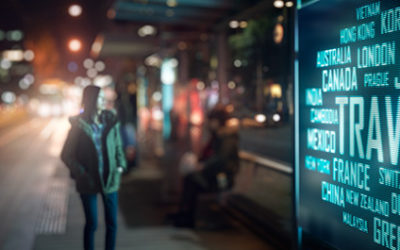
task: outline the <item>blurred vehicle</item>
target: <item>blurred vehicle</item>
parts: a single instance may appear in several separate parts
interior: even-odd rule
[[[76,115],[79,111],[79,105],[78,105],[81,93],[81,90],[75,86],[71,86],[64,82],[58,79],[49,79],[40,85],[36,94],[35,97],[30,99],[28,105],[28,109],[31,114],[34,115],[45,118],[52,117],[58,117],[66,115]]]
[[[239,121],[240,126],[244,128],[256,128],[275,127],[280,126],[282,123],[282,115],[278,112],[260,112],[258,113],[242,107],[238,108],[234,108],[231,113],[231,116],[238,119]]]
[[[63,115],[63,108],[62,103],[54,102],[43,100],[41,100],[37,111],[38,115],[45,118],[46,117],[59,117]]]

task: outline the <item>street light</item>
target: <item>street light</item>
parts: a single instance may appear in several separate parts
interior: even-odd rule
[[[82,8],[81,6],[77,4],[75,4],[71,5],[68,9],[68,12],[71,16],[76,17],[80,16],[82,12]]]
[[[68,47],[72,52],[76,52],[80,51],[81,47],[82,49],[82,44],[80,40],[76,39],[71,39],[68,43]]]
[[[287,1],[289,2],[286,2],[285,6],[289,8],[293,7],[294,5],[295,4],[291,1]]]
[[[153,26],[149,25],[145,25],[138,30],[138,35],[141,37],[143,37],[151,35],[155,35],[156,33],[156,28]]]
[[[170,7],[176,7],[178,4],[176,0],[167,0],[166,4]]]
[[[229,24],[230,28],[235,29],[239,27],[240,25],[240,24],[237,20],[233,20],[229,22]]]
[[[279,8],[283,8],[285,4],[283,0],[275,0],[273,4],[274,4],[274,7]]]

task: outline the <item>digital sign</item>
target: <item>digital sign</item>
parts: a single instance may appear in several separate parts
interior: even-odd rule
[[[298,225],[304,231],[340,249],[400,249],[400,66],[400,1],[333,0],[310,1],[306,4],[299,3],[297,41],[298,58],[296,64],[297,71],[296,92],[296,169],[298,208]]]

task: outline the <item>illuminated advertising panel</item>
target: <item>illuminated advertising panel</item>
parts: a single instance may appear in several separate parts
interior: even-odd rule
[[[298,205],[298,222],[300,228],[311,235],[341,249],[400,249],[400,75],[400,1],[336,0],[299,2],[298,19],[298,44],[297,79],[296,162]]]

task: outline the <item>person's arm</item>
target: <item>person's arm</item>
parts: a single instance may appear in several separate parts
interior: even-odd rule
[[[200,169],[213,168],[217,168],[221,166],[223,162],[222,161],[220,156],[218,153],[214,153],[211,155],[206,159],[198,163],[199,164],[197,168]]]
[[[207,143],[202,149],[200,154],[198,158],[199,161],[202,162],[206,161],[209,157],[213,155],[213,153],[212,142],[214,138],[211,138]]]
[[[118,167],[118,171],[122,173],[123,172],[127,170],[127,165],[126,158],[124,153],[124,149],[120,133],[120,125],[121,124],[117,123],[115,129],[116,156],[117,165]]]
[[[61,159],[69,169],[72,178],[75,179],[79,178],[81,176],[86,172],[84,168],[80,165],[76,159],[76,150],[77,140],[78,138],[76,129],[72,128],[71,128],[68,134],[61,153]]]
[[[218,148],[208,159],[204,161],[204,168],[214,167],[219,168],[224,171],[232,169],[229,168],[237,168],[232,165],[236,165],[238,161],[238,138],[237,134],[231,131],[227,133],[224,131],[220,131],[217,139],[218,141]]]

